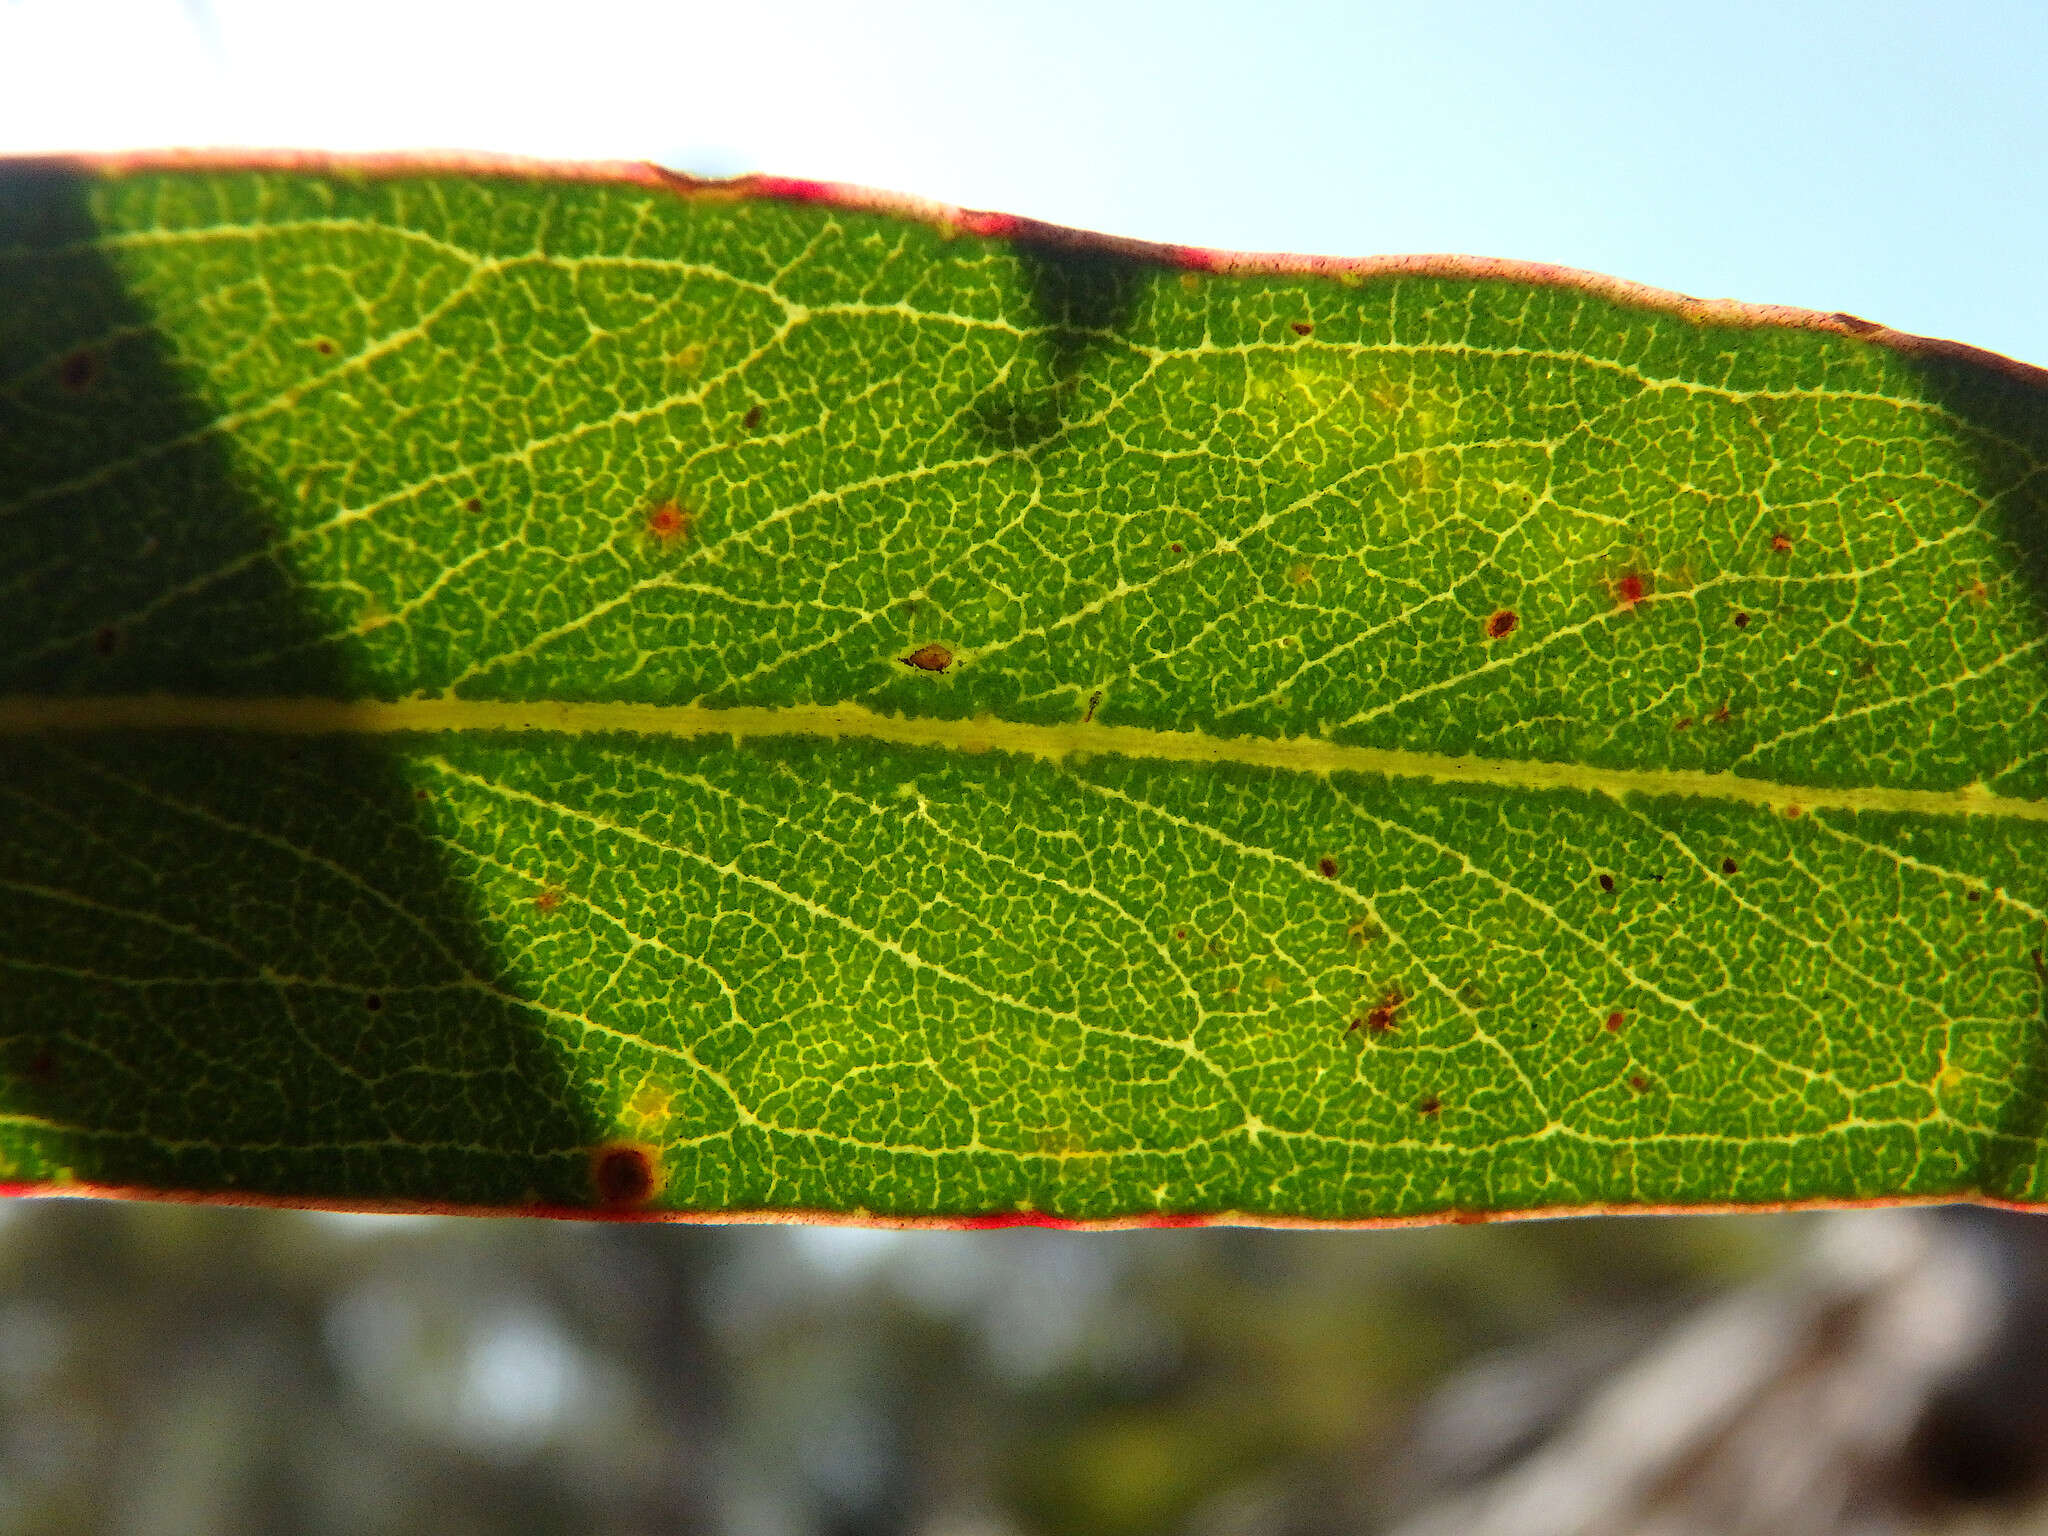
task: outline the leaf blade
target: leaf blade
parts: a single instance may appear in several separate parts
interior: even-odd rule
[[[2043,835],[2039,571],[2047,413],[2028,381],[1819,329],[1721,327],[1570,286],[1426,273],[1382,280],[1184,271],[1043,235],[987,240],[851,208],[551,182],[211,173],[95,182],[90,235],[9,253],[29,270],[111,261],[194,402],[181,426],[18,469],[0,494],[13,568],[63,573],[17,612],[1,716],[22,829],[8,874],[32,921],[9,964],[43,978],[0,1012],[19,1057],[9,1158],[30,1177],[82,1163],[97,1181],[490,1205],[597,1203],[591,1148],[644,1143],[660,1166],[655,1209],[1383,1218],[1593,1206],[2037,1193]],[[222,838],[295,863],[253,882],[249,919],[120,889],[80,848],[146,848],[147,863],[174,885]],[[125,945],[191,985],[94,1021],[93,976],[52,979],[47,960]],[[43,1035],[112,1061],[153,1028],[178,1042],[128,1095],[37,1082]],[[146,488],[200,451],[253,525],[224,541]],[[46,407],[105,318],[66,337],[12,400]],[[133,806],[63,832],[65,773]],[[238,1052],[270,1064],[215,1103],[185,1103]],[[63,904],[66,895],[140,917],[118,945]],[[268,992],[262,1026],[210,1016],[231,986]],[[171,555],[140,575],[105,556],[123,533]],[[335,848],[305,808],[349,802]]]

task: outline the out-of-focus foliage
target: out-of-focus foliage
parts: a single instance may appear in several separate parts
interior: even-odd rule
[[[1806,1217],[1552,1224],[1402,1233],[895,1234],[824,1229],[588,1227],[529,1222],[374,1218],[55,1201],[10,1205],[0,1235],[0,1531],[181,1533],[488,1532],[976,1533],[1310,1532],[1371,1529],[1397,1514],[1408,1427],[1420,1397],[1459,1363],[1544,1332],[1646,1341],[1677,1304],[1755,1274],[1811,1222]]]

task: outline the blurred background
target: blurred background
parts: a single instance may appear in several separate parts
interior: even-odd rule
[[[695,1532],[984,1536],[1396,1532],[1399,1536],[2048,1531],[2048,1242],[2028,1217],[1959,1210],[1557,1222],[1400,1232],[902,1233],[815,1228],[670,1228],[304,1214],[46,1201],[0,1206],[0,1532]],[[2048,364],[2048,6],[2038,4],[1285,3],[449,4],[428,0],[0,0],[0,154],[178,145],[477,150],[838,179],[1158,240],[1333,255],[1447,251],[1559,262],[1696,294],[1841,310]]]

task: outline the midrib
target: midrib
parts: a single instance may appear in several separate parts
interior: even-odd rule
[[[73,698],[0,695],[0,737],[114,731],[200,730],[278,735],[397,735],[409,733],[535,731],[566,735],[629,734],[679,739],[793,737],[866,740],[902,746],[1016,754],[1053,762],[1102,755],[1196,764],[1230,763],[1319,776],[1353,773],[1515,789],[1688,797],[1753,805],[1789,814],[1823,809],[1984,816],[2048,822],[2048,801],[2003,796],[1975,787],[1946,791],[1809,785],[1697,770],[1616,769],[1546,761],[1455,755],[1334,743],[1320,739],[1235,737],[1090,723],[1028,724],[986,718],[948,719],[889,716],[858,705],[717,708],[626,703],[510,702],[422,699],[391,702],[279,697],[216,698],[152,694]]]

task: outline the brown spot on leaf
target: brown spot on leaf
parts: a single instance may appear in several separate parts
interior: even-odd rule
[[[607,1144],[594,1149],[591,1160],[591,1181],[594,1194],[599,1205],[611,1208],[635,1207],[645,1203],[659,1187],[656,1166],[649,1149],[637,1143],[620,1142]]]
[[[1964,594],[1973,606],[1982,607],[1986,605],[1990,594],[1988,586],[1981,578],[1972,579],[1971,585],[1964,590]]]
[[[1493,639],[1501,639],[1512,633],[1518,624],[1518,615],[1512,611],[1501,609],[1494,612],[1485,623],[1486,634]]]
[[[1312,323],[1304,321],[1290,322],[1290,328],[1296,336],[1306,337],[1314,331]]]
[[[367,1010],[373,1012],[381,1011],[384,1005],[381,995],[374,993],[369,993],[364,996],[364,1005]]]
[[[1622,610],[1631,610],[1651,592],[1649,580],[1643,573],[1629,571],[1616,578],[1611,584],[1615,605]]]
[[[1733,857],[1724,857],[1721,867],[1724,874],[1732,875],[1738,872],[1738,863]]]
[[[1391,988],[1384,993],[1381,1002],[1361,1017],[1353,1019],[1346,1032],[1362,1029],[1373,1034],[1385,1034],[1395,1029],[1399,1010],[1405,1001],[1404,995],[1399,988]]]
[[[1606,1018],[1604,1026],[1609,1033],[1620,1033],[1626,1018],[1622,1011],[1617,1010],[1610,1013]]]
[[[1724,700],[1707,718],[1709,723],[1716,724],[1726,724],[1731,718],[1731,709],[1728,701]]]
[[[904,665],[929,673],[942,673],[952,664],[954,657],[950,649],[943,644],[932,642],[924,645],[900,659]]]
[[[92,640],[92,647],[96,654],[102,657],[110,657],[120,649],[120,633],[114,626],[102,626],[95,631]]]
[[[1169,545],[1170,551],[1176,554],[1184,553],[1184,546],[1179,542],[1174,542]]]
[[[326,338],[320,338],[313,343],[314,350],[323,356],[332,356],[336,350],[335,345],[332,341]]]
[[[1603,892],[1612,893],[1616,887],[1616,883],[1612,875],[1608,873],[1601,873],[1598,877],[1598,883]]]
[[[1691,728],[1694,722],[1692,716],[1679,717],[1674,723],[1674,729],[1681,731]]]
[[[1973,889],[1966,892],[1966,900],[1973,903],[1977,902],[1981,900],[1981,892]]]
[[[1780,554],[1790,553],[1793,547],[1793,541],[1789,535],[1782,531],[1773,532],[1770,543],[1773,551]]]
[[[662,502],[650,511],[647,517],[647,531],[664,546],[673,544],[687,537],[691,522],[690,514],[672,499]]]
[[[1092,722],[1103,696],[1102,691],[1096,690],[1089,698],[1084,716],[1084,723]]]
[[[90,388],[100,375],[100,366],[98,356],[89,349],[80,348],[64,356],[58,364],[57,376],[60,386],[69,392],[78,393]]]
[[[482,504],[479,498],[471,497],[462,502],[463,510],[471,514],[476,514],[482,512]]]
[[[1802,810],[1800,806],[1795,803],[1786,805],[1785,812],[1788,819],[1796,819],[1802,814]]]
[[[26,1075],[32,1082],[42,1085],[53,1083],[57,1076],[57,1065],[53,1052],[47,1047],[39,1048],[27,1064]]]
[[[563,898],[561,892],[553,888],[547,888],[538,893],[534,899],[534,905],[543,914],[552,913],[560,907]]]
[[[1300,562],[1290,567],[1286,574],[1286,578],[1290,584],[1298,587],[1308,585],[1313,579],[1313,569],[1308,563]]]
[[[755,404],[746,411],[742,418],[742,425],[744,430],[753,431],[759,427],[763,419],[764,411],[761,405]]]
[[[1736,628],[1746,628],[1750,622],[1750,615],[1746,612],[1739,612],[1734,615],[1733,622]]]
[[[1648,1079],[1642,1074],[1638,1073],[1630,1076],[1629,1083],[1632,1089],[1638,1093],[1645,1092],[1649,1086]]]
[[[1185,929],[1176,929],[1174,934],[1175,940],[1184,940],[1188,937]]]
[[[1328,855],[1319,858],[1317,866],[1319,873],[1326,878],[1335,878],[1338,872],[1338,864],[1334,858]]]
[[[1423,1098],[1418,1105],[1419,1113],[1427,1117],[1434,1117],[1441,1111],[1442,1102],[1439,1096],[1432,1094]]]

